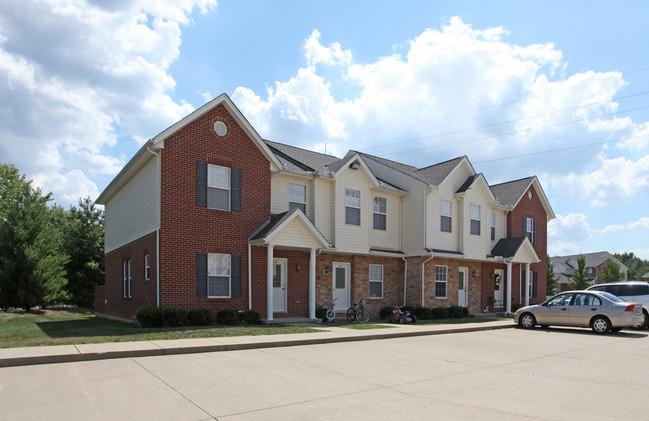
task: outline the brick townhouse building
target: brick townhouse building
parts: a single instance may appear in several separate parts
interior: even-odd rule
[[[555,216],[536,176],[490,186],[483,175],[475,172],[466,155],[421,169],[352,150],[340,158],[262,139],[225,93],[147,141],[95,201],[105,206],[106,283],[95,290],[95,310],[101,316],[132,319],[138,308],[149,304],[186,308],[206,307],[215,312],[222,308],[257,309],[267,321],[286,316],[315,318],[315,307],[333,299],[337,310],[344,310],[364,296],[374,318],[382,306],[399,304],[433,306],[462,305],[474,312],[500,310],[510,313],[512,304],[541,301],[545,296],[547,222]]]

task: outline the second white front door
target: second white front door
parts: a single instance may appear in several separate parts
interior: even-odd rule
[[[501,269],[494,270],[495,275],[494,286],[494,297],[497,305],[501,309],[504,305],[504,271]]]
[[[335,305],[334,309],[337,311],[346,311],[350,306],[349,294],[350,290],[350,263],[333,263],[333,297]]]
[[[460,267],[458,275],[458,306],[468,307],[468,267]]]
[[[287,312],[287,259],[273,259],[273,312]]]

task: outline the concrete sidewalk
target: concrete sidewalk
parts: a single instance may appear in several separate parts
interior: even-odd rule
[[[107,343],[15,348],[0,349],[0,367],[84,361],[107,359],[223,351],[292,346],[382,339],[466,332],[510,328],[515,326],[511,320],[490,322],[438,325],[409,324],[405,325],[386,325],[390,328],[361,330],[330,326],[323,324],[305,325],[319,331],[310,333],[255,336],[223,337],[131,342],[115,342]]]

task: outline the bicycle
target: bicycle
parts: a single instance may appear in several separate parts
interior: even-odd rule
[[[364,307],[365,302],[365,298],[361,298],[361,300],[348,309],[346,315],[347,321],[351,323],[355,320],[359,323],[365,324],[369,321],[370,317],[369,311],[367,311]]]
[[[336,297],[335,299],[333,299],[330,305],[327,305],[326,299],[325,302],[326,311],[325,315],[327,319],[328,322],[332,322],[335,318],[336,317],[336,313],[334,308],[334,304],[337,299]]]

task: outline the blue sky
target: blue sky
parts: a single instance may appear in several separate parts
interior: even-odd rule
[[[352,148],[421,167],[466,154],[492,184],[537,174],[557,216],[550,224],[548,246],[551,255],[598,251],[631,251],[649,260],[649,109],[648,8],[646,2],[500,2],[366,1],[152,0],[72,0],[24,1],[0,0],[0,161],[13,164],[45,191],[53,191],[56,203],[66,207],[89,195],[93,200],[146,140],[214,97],[227,92],[263,138],[339,155]]]

